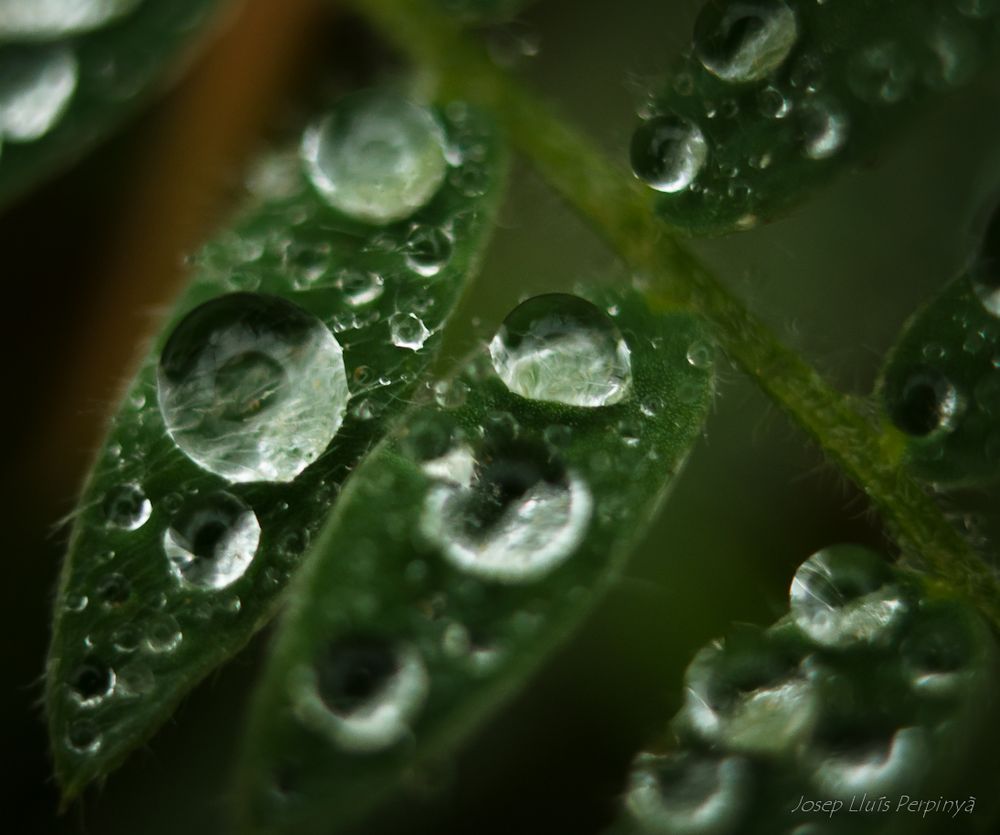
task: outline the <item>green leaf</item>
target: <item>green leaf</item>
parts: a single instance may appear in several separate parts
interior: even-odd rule
[[[685,703],[672,721],[670,751],[638,755],[628,778],[622,816],[615,833],[731,833],[771,835],[777,821],[789,821],[790,828],[824,816],[824,830],[833,833],[986,832],[998,809],[991,797],[996,778],[997,708],[993,695],[1000,671],[996,641],[988,625],[969,603],[927,587],[918,577],[891,568],[881,555],[857,545],[835,545],[813,555],[798,569],[791,587],[790,612],[768,629],[740,625],[699,651],[685,673]],[[953,805],[922,806],[923,816],[905,808],[910,799],[934,804],[940,797]],[[956,812],[955,799],[965,806]]]
[[[461,743],[545,662],[620,574],[625,559],[662,501],[701,430],[713,391],[712,354],[701,321],[683,313],[653,314],[634,292],[603,292],[594,299],[617,318],[578,298],[559,294],[535,297],[512,312],[486,354],[477,355],[458,377],[436,389],[436,403],[418,406],[355,474],[296,581],[252,710],[237,788],[243,827],[255,831],[335,831],[368,813],[409,775]],[[620,326],[627,352],[614,334]],[[621,365],[630,361],[630,382]]]
[[[840,171],[868,162],[928,104],[994,65],[1000,40],[1000,16],[996,4],[970,2],[942,3],[931,0],[841,0],[823,4],[812,0],[756,0],[750,4],[707,0],[695,24],[691,50],[678,61],[664,89],[644,106],[644,121],[633,136],[631,154],[636,176],[662,193],[657,208],[670,223],[693,234],[710,234],[750,228],[781,215]]]
[[[102,137],[117,126],[157,85],[165,71],[218,8],[217,0],[115,0],[103,3],[47,3],[0,0],[0,206],[9,202],[56,169],[80,157]]]
[[[305,135],[305,156],[318,146],[320,167],[335,180],[318,180],[341,205],[383,216],[404,200],[409,216],[380,226],[365,225],[334,210],[311,182],[296,145],[268,156],[254,174],[250,205],[233,227],[208,244],[193,261],[192,278],[126,394],[79,502],[58,598],[47,678],[47,699],[56,771],[67,797],[115,766],[162,723],[185,692],[240,648],[274,613],[278,598],[313,535],[321,527],[345,477],[398,414],[436,352],[444,324],[476,271],[495,217],[506,166],[504,149],[488,120],[459,102],[440,112],[414,105],[391,92],[350,95]],[[381,140],[388,179],[350,154],[370,155]]]
[[[906,463],[921,477],[944,487],[975,485],[995,481],[1000,473],[1000,211],[995,210],[985,234],[968,267],[906,324],[882,371],[879,387],[882,405],[890,421],[902,433]]]

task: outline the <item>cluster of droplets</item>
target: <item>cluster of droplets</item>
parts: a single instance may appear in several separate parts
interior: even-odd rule
[[[650,400],[639,409],[634,391],[633,356],[612,315],[581,297],[552,293],[527,300],[508,314],[485,354],[478,355],[460,376],[434,389],[434,400],[411,416],[395,442],[393,457],[406,461],[404,478],[388,460],[375,475],[359,472],[352,501],[385,508],[385,528],[371,540],[352,535],[331,595],[340,595],[321,607],[335,623],[335,638],[290,670],[287,696],[300,726],[345,754],[386,750],[414,737],[441,678],[452,680],[457,673],[475,680],[495,674],[516,642],[531,637],[541,620],[523,594],[565,571],[589,571],[575,560],[599,517],[592,478],[606,478],[615,461],[579,460],[570,453],[576,438],[572,427],[563,422],[571,412],[618,429],[620,412],[641,413],[624,434],[622,443],[636,445],[643,435],[642,421],[660,417],[663,404]],[[399,572],[403,588],[414,593],[412,612],[388,614],[362,590]],[[709,346],[699,341],[678,359],[694,374],[703,374],[713,361]],[[550,409],[560,420],[519,420],[514,412]],[[615,508],[599,520],[614,525],[632,508]],[[393,503],[404,501],[418,516],[395,518]],[[415,472],[423,484],[419,493],[408,494]],[[349,596],[342,590],[353,582],[359,585]],[[515,602],[508,607],[497,604],[507,598]],[[399,622],[410,626],[386,631]]]
[[[911,458],[938,482],[974,481],[992,475],[1000,464],[1000,432],[995,428],[1000,414],[1000,269],[1000,212],[995,207],[965,273],[956,281],[912,323],[888,364],[882,393],[889,419],[909,438]]]
[[[865,136],[874,111],[914,99],[922,87],[933,91],[967,84],[981,66],[985,40],[992,36],[980,22],[994,14],[992,9],[959,7],[941,14],[919,8],[918,37],[871,36],[869,41],[818,43],[828,30],[858,29],[851,10],[829,4],[783,0],[707,0],[695,21],[691,49],[662,96],[650,96],[639,110],[643,120],[632,137],[630,155],[634,175],[651,188],[670,196],[660,203],[667,210],[676,204],[680,219],[694,209],[727,216],[724,224],[746,229],[756,224],[755,206],[780,196],[770,194],[777,171],[796,170],[808,176],[809,163],[840,156],[854,132]]]
[[[156,357],[127,396],[98,469],[98,481],[114,484],[87,509],[80,550],[93,555],[75,571],[61,613],[88,636],[82,649],[65,651],[61,669],[70,751],[84,756],[100,751],[111,706],[151,692],[164,663],[176,666],[179,653],[202,651],[184,633],[214,627],[240,629],[247,582],[260,594],[280,591],[323,518],[354,457],[363,450],[363,431],[341,432],[345,422],[370,420],[417,377],[429,341],[455,300],[457,272],[440,275],[452,263],[454,239],[474,235],[482,224],[474,202],[490,189],[490,131],[476,113],[456,102],[441,115],[393,94],[370,92],[348,97],[308,131],[299,152],[268,156],[247,182],[254,199],[248,219],[220,236],[190,261],[196,277],[193,306],[173,324]],[[327,722],[327,731],[355,749],[380,747],[391,735],[384,729],[402,698],[420,702],[420,656],[399,650],[400,684],[382,693],[383,705],[349,711],[351,721]],[[316,704],[338,704],[328,677],[318,676]],[[172,475],[169,486],[158,471],[161,462]],[[342,442],[345,454],[323,456]],[[85,656],[79,675],[70,669]]]
[[[641,754],[633,765],[624,799],[631,832],[698,835],[773,831],[794,832],[815,817],[799,807],[802,798],[848,802],[899,795],[936,796],[976,749],[978,728],[998,674],[996,645],[988,628],[967,604],[948,599],[929,599],[908,577],[890,567],[881,556],[860,546],[838,545],[819,551],[800,566],[791,584],[790,613],[771,628],[741,627],[697,653],[686,673],[686,702],[672,722],[678,745],[668,754]],[[851,815],[850,832],[882,832],[884,817]],[[959,781],[956,790],[966,798],[970,787]],[[870,805],[857,811],[885,811]]]

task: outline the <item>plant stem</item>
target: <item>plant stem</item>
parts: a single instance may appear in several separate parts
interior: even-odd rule
[[[463,36],[454,22],[426,0],[354,0],[360,11],[424,71],[436,78],[441,96],[461,98],[489,109],[503,123],[512,141],[558,193],[592,225],[646,283],[654,304],[692,309],[708,320],[722,349],[775,402],[820,445],[828,457],[865,492],[884,517],[905,555],[922,563],[954,589],[965,594],[1000,627],[1000,587],[995,576],[922,488],[901,466],[902,438],[896,430],[869,417],[859,400],[834,389],[804,359],[786,346],[688,250],[654,214],[650,191],[614,165],[583,136],[557,117],[546,104],[493,64],[476,44]]]

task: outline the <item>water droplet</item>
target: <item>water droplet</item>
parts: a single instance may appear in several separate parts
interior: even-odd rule
[[[914,66],[898,43],[887,41],[874,44],[856,53],[851,59],[848,66],[848,83],[853,93],[862,101],[873,104],[893,104],[902,100],[909,93],[915,73]]]
[[[429,687],[428,674],[419,653],[409,645],[396,648],[383,639],[371,636],[355,636],[335,641],[313,667],[298,670],[290,685],[296,713],[303,722],[324,735],[340,748],[353,752],[378,751],[394,745],[409,734],[411,724],[424,704]]]
[[[261,531],[257,517],[251,509],[237,497],[225,492],[219,492],[203,498],[194,497],[176,513],[164,534],[163,547],[173,573],[185,585],[207,589],[218,589],[228,586],[243,576],[256,554]]]
[[[791,584],[790,597],[791,615],[797,626],[813,640],[825,646],[841,647],[864,642],[871,643],[884,638],[895,629],[910,607],[899,587],[895,585],[893,572],[879,554],[857,545],[835,545],[814,554],[799,567]]]
[[[467,488],[471,483],[475,472],[476,462],[474,452],[468,446],[460,445],[437,457],[426,461],[421,465],[423,470],[429,477]]]
[[[982,57],[976,35],[968,28],[954,22],[942,22],[928,35],[927,42],[933,60],[924,72],[924,77],[928,85],[933,89],[944,89],[962,86],[974,78]]]
[[[748,799],[751,766],[740,757],[720,757],[710,754],[685,752],[665,755],[640,754],[632,766],[625,796],[625,807],[644,832],[666,835],[719,835],[736,831]]]
[[[632,138],[630,148],[630,158],[633,171],[637,178],[655,190],[666,193],[674,193],[684,190],[692,184],[704,166],[709,154],[709,146],[700,128],[692,122],[674,114],[668,114],[651,119],[639,125]]]
[[[99,28],[127,14],[140,5],[141,0],[0,0],[0,40],[16,39],[35,40],[45,40],[61,38]]]
[[[106,494],[103,505],[104,513],[109,525],[118,528],[130,531],[140,528],[150,517],[152,510],[152,505],[140,486],[136,484],[124,484],[114,488]]]
[[[461,380],[441,380],[434,384],[433,391],[435,402],[441,407],[447,409],[458,409],[465,403],[470,390],[468,384]]]
[[[88,755],[97,753],[101,746],[102,736],[95,723],[88,719],[79,718],[71,721],[66,734],[66,745],[74,753],[80,755]]]
[[[696,20],[694,28],[694,51],[705,69],[722,80],[733,83],[746,83],[762,79],[776,70],[784,63],[794,46],[798,36],[798,26],[794,11],[782,0],[754,0],[750,2],[706,2]]]
[[[811,731],[819,710],[820,701],[816,687],[799,673],[796,661],[766,643],[766,638],[742,636],[742,640],[734,639],[707,647],[696,655],[686,673],[687,692],[685,706],[680,714],[683,722],[708,742],[738,753],[778,754],[790,750],[802,742]]]
[[[0,141],[31,142],[44,136],[56,125],[68,106],[76,88],[78,77],[77,59],[72,51],[64,45],[26,47],[4,46],[0,51]],[[0,8],[0,22],[4,19]]]
[[[358,269],[348,268],[340,273],[337,280],[337,287],[344,293],[345,301],[353,307],[361,307],[374,301],[382,295],[384,284],[383,278],[377,274]]]
[[[592,408],[612,405],[625,399],[631,389],[631,364],[630,351],[614,321],[593,304],[574,296],[563,294],[545,294],[528,300],[517,307],[507,316],[489,346],[493,368],[510,391],[525,398]]]
[[[774,119],[783,119],[792,111],[792,100],[784,95],[778,88],[772,85],[768,85],[759,91],[757,98],[759,111],[767,118]]]
[[[948,431],[954,427],[963,405],[957,389],[940,371],[929,369],[920,369],[908,375],[899,392],[892,390],[888,392],[890,418],[899,429],[912,436],[925,437],[936,431]]]
[[[234,482],[265,481],[291,481],[323,452],[338,430],[345,415],[349,394],[341,347],[327,328],[315,317],[294,304],[273,296],[236,293],[211,300],[191,312],[176,326],[163,351],[159,365],[158,392],[160,407],[168,432],[181,451],[205,469]]]
[[[151,653],[169,653],[174,651],[180,644],[183,639],[183,634],[176,619],[170,615],[159,615],[150,622],[145,638],[145,646]]]
[[[478,577],[504,583],[530,582],[551,572],[572,555],[586,533],[592,510],[592,497],[585,483],[548,455],[541,445],[517,442],[485,455],[468,487],[445,484],[436,485],[427,494],[421,519],[421,530],[428,539],[439,547],[445,559],[459,569]]]
[[[97,597],[106,608],[113,608],[124,604],[131,595],[131,585],[125,577],[117,573],[113,573],[102,578],[97,587]]]
[[[847,140],[849,123],[846,114],[831,103],[822,101],[810,101],[802,105],[798,111],[798,126],[802,152],[809,159],[820,160],[832,157],[843,147]]]
[[[715,353],[713,346],[705,342],[699,341],[692,344],[687,351],[687,361],[691,366],[700,370],[705,370],[711,368],[714,363]]]
[[[431,334],[421,319],[413,313],[397,312],[390,317],[389,324],[392,343],[396,346],[418,352],[424,345]]]
[[[69,594],[66,599],[65,608],[67,612],[78,613],[84,611],[87,607],[89,601],[87,595],[77,594]]]
[[[834,726],[814,743],[812,754],[816,761],[811,780],[825,796],[846,799],[865,792],[872,796],[905,791],[907,786],[918,785],[931,758],[926,733],[922,728],[909,727],[886,733],[865,726],[857,727],[855,722],[846,727]]]
[[[74,672],[71,677],[69,687],[74,702],[81,707],[88,708],[96,706],[113,693],[116,681],[115,671],[95,657],[88,657]]]
[[[420,225],[413,228],[408,235],[404,245],[404,250],[408,266],[415,272],[425,277],[435,276],[447,263],[451,256],[452,246],[451,240],[445,232],[438,227],[426,225]]]
[[[983,657],[992,640],[982,623],[963,607],[944,603],[931,604],[919,612],[916,620],[901,643],[900,654],[903,669],[914,689],[923,694],[939,698],[955,696],[969,687],[984,670]]]
[[[345,97],[330,114],[305,133],[302,152],[311,181],[329,204],[340,212],[364,222],[382,225],[408,217],[431,200],[440,187],[447,173],[446,146],[443,130],[430,111],[394,94],[364,92]]]
[[[137,650],[140,642],[139,634],[135,627],[131,626],[125,626],[116,630],[111,637],[113,648],[117,651],[124,654],[129,654]]]

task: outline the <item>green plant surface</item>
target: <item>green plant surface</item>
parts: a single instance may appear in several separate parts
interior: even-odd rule
[[[975,486],[995,481],[1000,473],[1000,432],[997,425],[1000,409],[1000,301],[997,288],[1000,280],[1000,212],[995,211],[967,267],[907,323],[885,364],[879,386],[884,411],[905,439],[905,461],[920,476],[941,487]]]
[[[994,67],[1000,27],[985,7],[918,0],[853,0],[818,4],[815,0],[772,0],[743,6],[707,0],[694,26],[691,50],[673,67],[661,93],[651,95],[642,109],[644,120],[632,139],[632,162],[636,175],[658,191],[657,210],[672,226],[698,236],[750,228],[783,214],[844,169],[871,163],[913,120],[914,116]]]
[[[495,66],[459,33],[454,23],[420,0],[366,0],[357,6],[420,66],[435,74],[442,92],[478,101],[501,119],[515,145],[565,200],[592,224],[629,266],[647,282],[647,291],[658,304],[694,309],[708,320],[719,346],[760,388],[814,439],[837,467],[855,481],[882,514],[907,559],[926,566],[978,604],[995,624],[1000,624],[1000,589],[995,576],[925,492],[925,486],[900,466],[902,440],[895,430],[888,432],[873,418],[870,404],[835,390],[807,360],[788,347],[653,215],[649,190],[630,180],[586,139],[556,116],[548,106]]]
[[[31,26],[22,28],[0,21],[0,207],[9,203],[48,175],[76,160],[122,122],[157,86],[196,36],[210,22],[221,4],[216,0],[147,0],[136,5],[130,3],[122,15],[93,28],[51,27],[33,35]]]
[[[758,835],[775,832],[775,821],[788,820],[791,827],[822,818],[825,833],[992,832],[997,809],[992,790],[996,780],[996,703],[992,696],[1000,671],[996,641],[992,630],[966,602],[927,588],[920,578],[890,569],[880,555],[856,545],[835,545],[816,553],[799,568],[791,587],[791,611],[767,629],[740,625],[698,652],[685,673],[686,702],[673,719],[664,752],[640,754],[634,762],[623,800],[623,812],[613,831],[622,834],[737,832]]]
[[[512,696],[579,624],[595,602],[620,576],[624,561],[669,490],[701,430],[713,393],[712,348],[699,320],[684,313],[654,314],[634,292],[608,291],[592,298],[611,311],[631,353],[631,386],[620,402],[590,408],[521,397],[508,389],[481,353],[438,395],[438,403],[418,407],[356,472],[297,578],[252,710],[237,790],[243,828],[264,832],[338,831],[373,810],[385,795],[467,738],[502,701]],[[539,387],[545,389],[573,369],[557,357],[540,367]],[[569,509],[554,509],[536,489],[542,482],[569,497]],[[552,310],[569,311],[565,295],[534,298]],[[576,362],[591,361],[582,342]],[[461,554],[462,541],[476,554]]]
[[[438,0],[442,8],[464,20],[475,22],[494,22],[508,20],[513,17],[533,0]]]
[[[459,103],[447,111],[420,110],[443,126],[453,156],[443,184],[427,204],[406,218],[383,226],[364,225],[334,211],[311,185],[295,146],[274,152],[257,166],[246,212],[193,258],[190,281],[126,393],[79,501],[58,596],[45,693],[56,771],[66,799],[114,767],[170,715],[180,698],[211,670],[237,652],[274,613],[280,594],[312,537],[322,525],[345,477],[400,412],[437,351],[444,323],[476,271],[491,229],[506,170],[504,148],[488,119]],[[335,113],[368,101],[399,102],[395,92],[358,93],[338,103]]]

